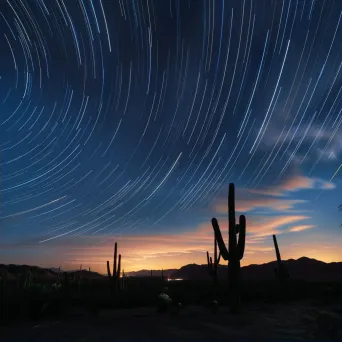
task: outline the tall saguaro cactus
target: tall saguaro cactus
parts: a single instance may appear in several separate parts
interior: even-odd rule
[[[220,260],[221,256],[220,252],[218,255],[217,241],[214,235],[214,261],[210,255],[209,257],[209,253],[207,250],[207,262],[209,275],[213,278],[215,286],[216,285],[218,284],[218,267]]]
[[[277,260],[277,264],[278,268],[275,268],[274,271],[276,276],[278,280],[282,286],[285,286],[287,282],[289,277],[289,273],[286,267],[282,261],[281,258],[280,252],[277,241],[276,236],[277,235],[273,235],[273,240],[276,254]]]
[[[218,222],[215,217],[212,220],[212,224],[215,235],[222,258],[228,262],[228,277],[229,285],[230,307],[232,312],[234,313],[238,312],[240,304],[240,261],[243,258],[245,246],[246,228],[246,219],[244,215],[240,215],[239,220],[239,224],[236,224],[235,211],[235,188],[233,183],[229,183],[228,206],[229,230],[228,236],[229,238],[228,246],[228,250],[223,239]]]
[[[119,279],[120,281],[121,265],[121,253],[117,259],[117,242],[115,242],[114,249],[114,255],[113,270],[113,274],[111,274],[109,261],[107,261],[107,269],[108,277],[111,283],[109,284],[113,284],[113,288],[116,289],[120,289],[120,284]]]

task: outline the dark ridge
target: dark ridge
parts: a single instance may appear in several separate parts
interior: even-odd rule
[[[325,281],[329,282],[342,280],[342,262],[336,262],[326,263],[322,261],[306,257],[302,257],[296,260],[292,259],[283,261],[289,270],[292,279],[311,281]],[[206,263],[202,265],[194,264],[189,264],[177,269],[169,269],[163,270],[163,275],[172,279],[197,280],[207,280],[211,279],[208,272]],[[22,274],[30,269],[35,279],[49,279],[53,280],[57,277],[58,269],[54,268],[49,269],[26,265],[6,265],[0,264],[0,276],[6,267],[10,279]],[[241,268],[244,280],[274,280],[274,269],[277,265],[276,261],[272,261],[264,264],[252,264]],[[69,275],[74,272],[77,278],[81,272],[82,279],[98,279],[106,277],[108,275],[102,275],[96,272],[85,270],[66,271]],[[149,277],[151,274],[151,270],[138,270],[140,271],[126,272],[126,275],[133,277]],[[223,279],[227,278],[227,265],[219,265],[218,270],[218,275],[219,279]],[[162,270],[152,270],[152,277],[158,277],[162,275]]]

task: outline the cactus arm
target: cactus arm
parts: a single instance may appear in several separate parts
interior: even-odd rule
[[[277,261],[279,263],[281,263],[281,257],[278,245],[277,240],[275,235],[273,235],[273,240],[276,253]]]
[[[236,248],[237,244],[236,229],[235,207],[235,188],[233,183],[229,184],[228,205],[228,211],[229,233],[229,250],[231,254],[231,257],[236,257]]]
[[[111,279],[111,277],[110,264],[108,260],[107,263],[107,270],[108,278]]]
[[[207,250],[207,263],[209,270],[210,268],[210,260],[209,253]]]
[[[273,235],[273,240],[276,253],[278,268],[274,268],[275,274],[278,279],[282,284],[283,285],[285,285],[290,275],[286,267],[283,263],[281,259],[280,251],[278,245],[277,240],[275,235]]]
[[[246,219],[244,215],[240,215],[239,220],[239,237],[238,244],[237,249],[238,247],[239,260],[241,260],[243,258],[245,247],[246,227]]]
[[[219,256],[215,260],[215,270],[217,275],[217,267],[220,261],[221,255],[224,260],[228,260],[228,281],[231,313],[235,313],[239,311],[240,301],[240,292],[239,288],[240,284],[240,261],[243,257],[245,248],[246,228],[246,219],[244,215],[239,216],[239,223],[236,225],[235,206],[235,188],[233,183],[229,183],[228,206],[228,224],[229,222],[228,230],[229,230],[228,234],[229,242],[227,247],[223,240],[219,225],[215,218],[212,219],[212,224],[216,239],[220,252]]]
[[[121,268],[121,254],[119,254],[118,265],[117,272],[116,276],[118,280],[120,278]]]
[[[230,256],[226,246],[223,240],[221,232],[217,221],[216,218],[213,218],[212,220],[212,224],[215,235],[215,240],[216,238],[217,242],[220,252],[221,255],[224,260],[229,260]]]
[[[116,277],[117,271],[117,242],[115,242],[114,251],[114,257],[113,272],[113,277]]]

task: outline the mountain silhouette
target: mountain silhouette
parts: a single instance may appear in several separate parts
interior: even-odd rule
[[[58,268],[42,268],[37,266],[25,265],[18,265],[10,264],[8,265],[0,264],[0,276],[5,276],[5,272],[7,280],[13,280],[17,277],[26,277],[27,272],[31,271],[34,281],[52,281],[57,279],[58,272]],[[80,270],[66,271],[60,270],[60,279],[62,280],[64,277],[63,273],[67,273],[69,278],[75,276],[76,280],[81,276],[82,279],[98,279],[106,277],[96,272],[95,272],[82,269],[80,272]]]
[[[296,260],[290,259],[284,262],[290,273],[292,279],[312,281],[342,281],[342,262],[337,262],[327,263],[306,257],[302,257]],[[242,275],[244,280],[272,280],[275,278],[274,269],[278,266],[276,261],[271,262],[258,265],[254,264],[242,267],[241,269]],[[180,268],[172,274],[172,278],[193,279],[193,280],[210,279],[207,269],[207,265],[190,264]],[[218,270],[218,275],[219,279],[227,279],[227,266],[219,265]]]
[[[329,263],[306,257],[302,257],[296,260],[290,259],[284,262],[290,273],[292,279],[304,280],[314,282],[327,282],[342,281],[342,262],[333,262]],[[39,280],[51,280],[57,277],[58,269],[51,269],[41,268],[37,266],[21,265],[6,265],[0,264],[0,275],[7,269],[7,279],[15,279],[15,276],[25,274],[29,269],[33,274],[34,279]],[[189,264],[177,269],[167,269],[163,270],[163,274],[165,278],[191,280],[210,280],[206,264],[201,265],[195,264]],[[277,266],[277,262],[273,261],[262,264],[252,264],[241,268],[242,276],[244,280],[275,280],[274,270]],[[74,271],[67,271],[68,275],[72,272],[76,273],[74,277],[78,278],[80,274],[82,279],[100,279],[108,276],[96,272],[84,270],[76,270]],[[151,277],[151,270],[145,270],[126,272],[126,275],[133,277]],[[227,279],[227,265],[218,265],[218,278],[223,280]],[[152,270],[152,277],[161,277],[162,270]]]

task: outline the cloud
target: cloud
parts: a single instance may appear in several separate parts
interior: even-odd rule
[[[288,230],[290,232],[298,232],[313,228],[317,227],[314,225],[298,225],[293,227]]]
[[[264,141],[270,145],[274,145],[278,139],[281,142],[292,142],[290,141],[298,142],[302,139],[305,134],[304,141],[311,143],[315,138],[318,141],[322,140],[323,141],[328,141],[331,137],[331,130],[327,129],[322,129],[322,125],[313,125],[307,130],[307,125],[302,125],[298,127],[293,127],[291,130],[287,129],[283,130],[285,122],[280,122],[276,125],[276,121],[273,121],[268,128],[267,140]],[[280,138],[279,137],[282,131],[284,131]]]
[[[273,187],[269,187],[266,189],[251,189],[250,192],[254,194],[264,195],[268,196],[283,197],[289,195],[289,193],[296,192],[302,190],[314,189],[325,190],[330,190],[335,188],[337,186],[333,183],[319,178],[312,178],[304,176],[297,175],[290,178],[281,184]]]
[[[258,208],[266,208],[278,211],[283,211],[288,210],[294,208],[296,204],[305,203],[305,200],[290,200],[262,198],[257,198],[253,199],[238,200],[236,203],[236,210],[240,212],[246,212],[251,211]],[[228,207],[227,200],[221,200],[215,207],[215,211],[218,213],[228,213]]]
[[[277,212],[291,214],[298,212],[303,213],[305,209],[301,210],[303,204],[307,203],[309,201],[302,199],[287,198],[292,194],[301,190],[330,190],[336,187],[334,183],[318,178],[313,178],[300,175],[294,175],[277,185],[269,186],[266,188],[255,189],[247,188],[237,188],[235,192],[236,206],[236,210],[239,212],[250,212],[260,208],[261,214],[271,214]],[[217,199],[217,200],[213,205],[213,211],[217,214],[224,214],[228,212],[227,194],[225,196]]]
[[[295,224],[300,221],[311,219],[311,216],[297,215],[289,215],[265,217],[258,217],[249,215],[246,219],[247,227],[246,229],[248,237],[248,241],[258,238],[261,242],[263,237],[270,236],[274,234],[282,234],[284,231],[281,230],[282,227],[288,225]],[[224,234],[228,235],[228,220],[226,219],[222,220],[218,219],[219,224],[221,231]]]
[[[308,148],[312,146],[311,153],[307,154],[307,156],[305,151],[305,162],[311,159],[316,160],[318,156],[324,161],[329,161],[337,159],[341,155],[342,149],[342,132],[337,131],[333,138],[332,137],[334,126],[329,127],[327,126],[323,127],[323,124],[314,124],[308,129],[307,125],[303,124],[299,126],[292,127],[291,130],[287,129],[284,130],[284,125],[289,124],[285,121],[281,120],[273,120],[269,125],[263,141],[267,149],[268,148],[273,147],[278,140],[279,145],[283,143],[287,146],[291,145],[294,146],[304,137],[302,144]],[[299,158],[296,152],[296,157],[300,163],[303,161],[303,155]]]
[[[300,221],[310,219],[312,218],[308,216],[304,216],[296,215],[298,216],[290,215],[288,216],[281,216],[266,218],[264,218],[258,222],[251,221],[248,227],[248,232],[254,237],[262,237],[269,236],[275,234],[281,234],[283,231],[279,229],[286,225],[294,224]]]

